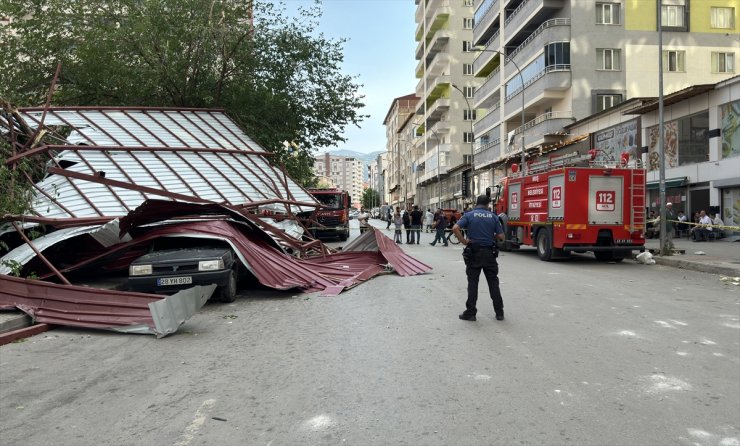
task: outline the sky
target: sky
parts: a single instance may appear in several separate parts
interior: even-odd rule
[[[361,129],[351,125],[345,129],[344,137],[348,140],[339,146],[326,148],[332,150],[344,149],[364,153],[385,150],[385,128],[383,122],[394,98],[414,93],[418,81],[415,77],[415,69],[418,62],[415,58],[416,42],[414,36],[416,28],[415,15],[416,6],[414,0],[322,0],[323,15],[320,20],[320,30],[328,37],[336,39],[345,38],[343,74],[358,76],[356,82],[363,85],[359,91],[366,96],[363,100],[365,106],[359,113],[371,116],[360,123]],[[301,5],[307,6],[311,4],[311,0],[284,0],[289,9]]]

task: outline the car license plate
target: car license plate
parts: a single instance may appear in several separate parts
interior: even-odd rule
[[[183,285],[188,284],[192,284],[192,276],[184,276],[182,277],[177,277],[161,278],[157,279],[157,286]]]

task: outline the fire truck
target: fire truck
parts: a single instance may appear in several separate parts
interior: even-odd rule
[[[338,189],[308,189],[308,192],[321,204],[320,208],[310,214],[307,224],[307,227],[313,237],[318,239],[338,237],[342,241],[346,241],[349,236],[349,209],[351,202],[351,198],[348,192]]]
[[[646,206],[645,183],[646,171],[638,166],[628,168],[629,156],[624,156],[613,166],[595,164],[596,152],[591,150],[583,156],[577,152],[531,164],[526,174],[517,173],[518,166],[512,166],[513,176],[503,178],[492,190],[495,210],[502,222],[505,234],[505,241],[501,242],[500,249],[505,250],[517,249],[521,246],[535,246],[539,258],[544,261],[560,258],[566,258],[572,253],[593,252],[597,260],[619,262],[633,251],[644,251],[645,210]]]

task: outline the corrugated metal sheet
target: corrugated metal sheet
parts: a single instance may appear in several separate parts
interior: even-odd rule
[[[431,270],[430,266],[418,260],[407,254],[392,240],[383,234],[381,230],[374,227],[372,231],[368,231],[345,246],[342,252],[345,253],[349,251],[370,251],[377,250],[382,257],[386,259],[388,264],[401,276],[405,276],[421,274]]]
[[[0,275],[0,308],[17,308],[28,314],[37,322],[49,324],[112,330],[129,333],[154,334],[160,337],[173,333],[205,303],[215,289],[215,285],[194,287],[166,297],[140,293],[126,292],[70,285],[63,285],[41,281]]]
[[[124,109],[96,108],[49,108],[43,125],[72,127],[74,131],[68,139],[70,143],[89,147],[61,146],[54,160],[62,167],[37,184],[42,191],[37,191],[33,201],[34,210],[44,218],[76,218],[96,216],[123,216],[149,198],[169,199],[178,198],[185,201],[206,201],[234,205],[278,199],[307,203],[317,203],[310,194],[264,158],[269,154],[244,133],[222,111],[200,110],[128,108]],[[21,115],[32,125],[39,125],[43,109],[21,109]],[[291,211],[298,212],[309,209],[293,205]],[[272,205],[276,209],[284,210],[284,206]]]

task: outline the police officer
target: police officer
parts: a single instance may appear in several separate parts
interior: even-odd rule
[[[480,273],[482,269],[487,281],[497,320],[504,320],[504,306],[499,286],[497,258],[498,254],[496,239],[504,241],[503,230],[497,215],[488,209],[490,198],[485,195],[477,196],[476,206],[473,210],[466,213],[453,227],[453,232],[459,241],[465,245],[463,256],[466,266],[466,273],[468,281],[466,310],[458,316],[461,320],[475,321],[477,311],[476,306]],[[467,229],[467,239],[463,237],[461,229]]]

